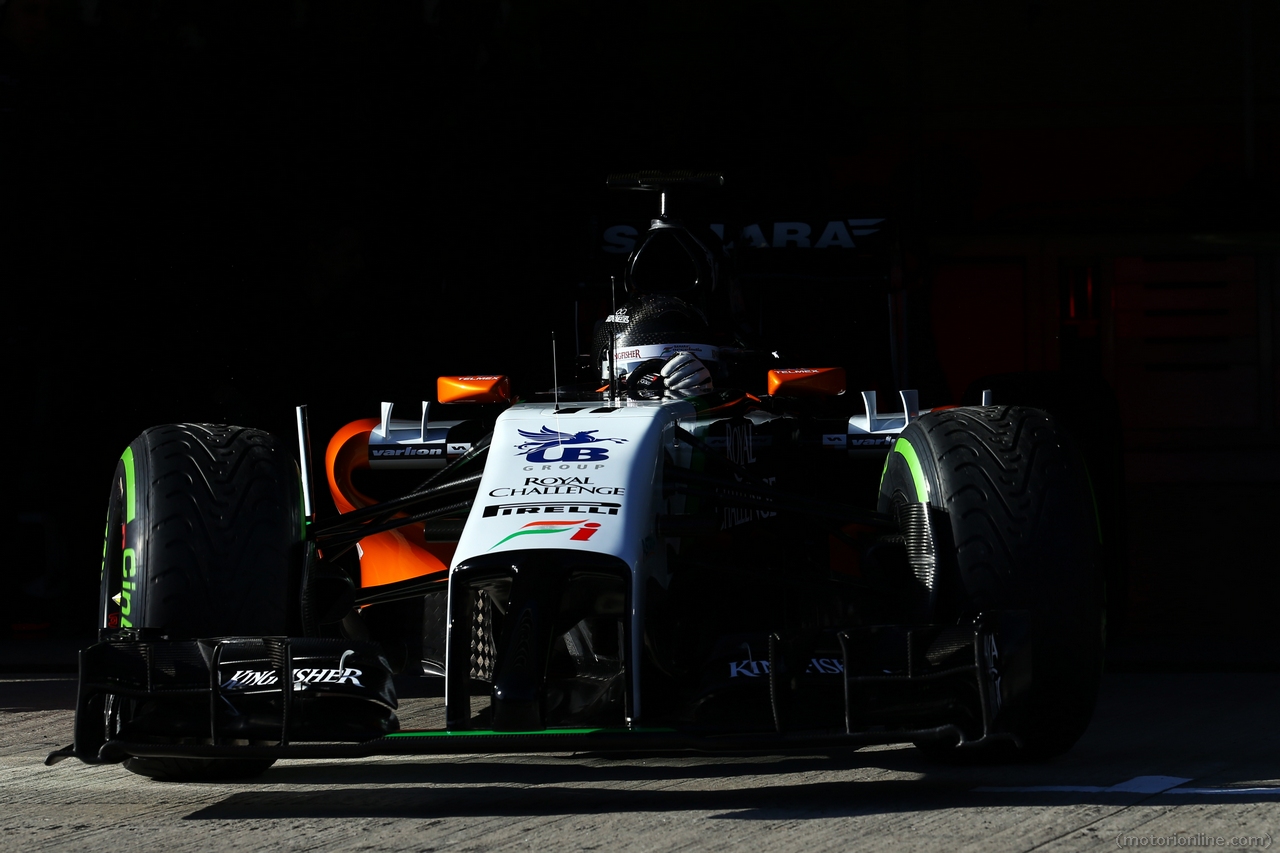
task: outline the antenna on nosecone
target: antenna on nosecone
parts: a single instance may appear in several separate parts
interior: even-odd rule
[[[617,349],[615,326],[617,312],[616,297],[616,276],[611,276],[611,295],[612,305],[609,320],[606,324],[610,340],[609,363],[609,385],[610,403],[615,403],[617,394],[615,371],[616,371]]]
[[[555,332],[552,330],[551,337],[553,360],[553,384],[554,406],[557,413],[559,409],[558,400],[558,373],[556,359],[556,345]]]
[[[553,411],[556,423],[556,432],[560,433],[560,426],[558,417],[559,413],[558,394],[559,389],[558,380],[558,371],[556,361],[556,347],[555,334],[553,330],[551,337],[552,341],[553,373],[553,389],[554,407]]]

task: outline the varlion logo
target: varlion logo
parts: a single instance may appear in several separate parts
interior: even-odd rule
[[[354,650],[346,650],[341,657],[338,668],[298,668],[293,671],[293,686],[295,690],[306,689],[307,685],[320,683],[333,684],[349,684],[359,687],[363,686],[357,677],[363,674],[361,670],[347,667],[346,663],[349,656],[354,654]],[[236,671],[221,687],[226,690],[240,690],[263,687],[270,687],[279,684],[278,673],[274,670],[257,670],[248,669]]]
[[[861,438],[848,437],[847,441],[849,447],[882,447],[887,448],[891,446],[896,436],[894,435],[884,435]]]
[[[371,446],[369,453],[373,458],[384,458],[437,457],[445,455],[444,447],[425,447],[403,446],[399,447],[378,449]]]

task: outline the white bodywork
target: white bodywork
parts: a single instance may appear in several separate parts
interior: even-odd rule
[[[932,410],[919,408],[917,390],[906,390],[898,392],[904,409],[901,414],[881,415],[877,409],[877,393],[873,390],[861,392],[866,414],[850,416],[845,433],[823,435],[823,444],[828,447],[845,448],[852,454],[863,452],[884,452],[891,448],[894,440],[910,422]]]
[[[676,427],[682,420],[692,426],[694,407],[679,401],[575,405],[562,408],[541,404],[515,405],[497,418],[482,480],[451,565],[451,580],[458,565],[476,556],[529,549],[580,549],[621,559],[630,568],[632,612],[628,614],[633,649],[643,648],[644,590],[650,577],[665,587],[668,582],[665,542],[659,538],[655,520],[668,509],[662,497],[662,467],[665,454],[678,460],[688,453],[676,438]],[[632,672],[633,719],[640,716],[639,667]]]
[[[610,405],[577,405],[556,410],[553,405],[516,405],[497,418],[480,488],[455,553],[454,565],[476,556],[504,551],[544,548],[575,548],[617,556],[635,571],[646,568],[646,574],[665,572],[665,557],[655,540],[655,518],[664,509],[661,494],[661,467],[665,452],[677,458],[681,452],[674,433],[679,420],[693,421],[693,406],[676,401]]]
[[[658,531],[657,517],[683,510],[683,498],[663,499],[663,461],[669,455],[677,466],[688,467],[691,454],[690,444],[677,439],[677,426],[695,433],[696,408],[683,400],[574,403],[559,407],[547,404],[519,404],[497,417],[481,481],[450,567],[451,590],[459,566],[481,556],[540,549],[570,549],[617,558],[630,570],[631,611],[626,615],[632,650],[644,647],[645,591],[651,578],[664,588],[668,585],[667,544]],[[823,437],[823,444],[855,452],[876,449],[884,452],[906,425],[921,414],[914,391],[902,392],[903,414],[883,417],[876,412],[875,392],[863,392],[866,414],[848,419],[847,433]],[[708,443],[724,447],[727,456],[741,464],[749,463],[754,442],[749,424],[745,432],[745,458],[736,460],[734,435],[707,438]],[[639,666],[631,668],[631,721],[642,719]],[[757,424],[776,416],[760,411],[746,412],[746,419]],[[446,662],[447,673],[456,670]]]

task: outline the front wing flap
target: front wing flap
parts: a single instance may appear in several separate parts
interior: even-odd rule
[[[396,730],[396,701],[390,667],[376,644],[339,640],[277,637],[223,638],[177,641],[118,635],[80,652],[74,744],[68,753],[91,763],[102,760],[100,754],[108,741],[127,740],[154,746],[163,744],[181,752],[191,747],[273,743],[284,748],[293,740],[361,741]]]
[[[1006,732],[1030,668],[1026,612],[1006,611],[979,616],[969,629],[944,629],[971,652],[933,667],[927,659],[942,635],[938,628],[875,627],[842,632],[845,720],[843,729],[787,731],[785,708],[775,707],[775,730],[731,731],[653,726],[558,728],[533,731],[492,731],[469,729],[396,730],[396,701],[389,667],[375,645],[348,641],[276,638],[229,638],[180,642],[113,639],[82,651],[75,744],[47,756],[47,765],[73,756],[87,763],[114,763],[130,758],[356,758],[391,755],[679,750],[701,752],[813,752],[887,743],[936,742],[971,747],[1014,738]],[[974,711],[970,719],[940,724],[916,713],[922,708],[949,702],[966,704]],[[112,722],[112,709],[129,700],[138,714]],[[154,705],[165,724],[149,718],[144,710]],[[920,645],[919,637],[930,637],[929,649]],[[782,667],[769,667],[773,680]]]

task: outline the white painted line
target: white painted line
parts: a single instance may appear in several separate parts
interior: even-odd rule
[[[1027,793],[1056,792],[1081,793],[1133,793],[1148,794],[1161,793],[1193,780],[1189,778],[1166,776],[1140,776],[1112,786],[1014,786],[1004,787],[986,786],[972,789],[976,792]]]
[[[1267,795],[1280,797],[1280,786],[1276,787],[1224,787],[1202,788],[1177,788],[1164,792],[1171,794],[1199,794],[1204,795],[1233,794]]]

